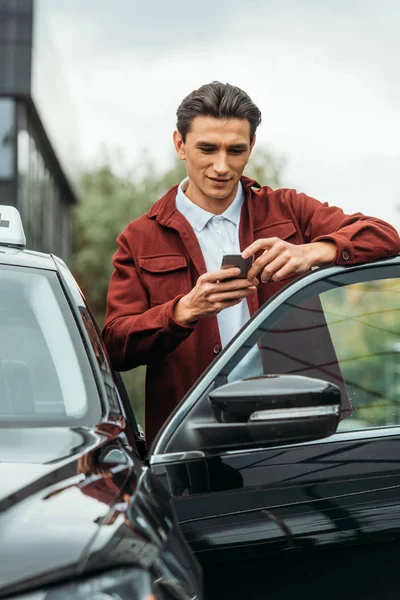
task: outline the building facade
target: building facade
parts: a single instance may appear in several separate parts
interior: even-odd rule
[[[74,118],[74,107],[68,88],[62,76],[62,62],[57,56],[46,21],[45,6],[40,0],[0,0],[0,204],[15,205],[21,213],[29,248],[57,254],[65,260],[69,258],[71,246],[71,209],[78,200],[76,185],[78,170],[77,166],[79,143]]]

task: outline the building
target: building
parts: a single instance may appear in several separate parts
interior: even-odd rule
[[[41,0],[0,0],[0,204],[14,205],[20,210],[29,248],[46,252],[53,252],[68,261],[70,246],[71,209],[78,199],[77,191],[75,186],[79,143],[74,118],[74,109],[67,85],[62,76],[63,66],[51,41],[51,37],[46,22],[45,6]]]

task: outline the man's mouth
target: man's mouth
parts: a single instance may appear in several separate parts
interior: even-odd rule
[[[216,183],[226,183],[230,181],[229,177],[228,179],[217,178],[209,177],[210,180]]]

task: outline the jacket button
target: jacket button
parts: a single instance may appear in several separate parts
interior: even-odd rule
[[[346,261],[350,259],[350,255],[348,251],[346,250],[344,250],[342,254],[343,259]]]
[[[213,352],[216,354],[218,354],[219,353],[221,349],[219,344],[216,344],[213,348]]]

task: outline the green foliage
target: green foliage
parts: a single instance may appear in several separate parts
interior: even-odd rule
[[[145,213],[157,198],[161,196],[173,183],[179,182],[185,175],[184,164],[179,162],[171,169],[159,176],[155,173],[150,160],[146,159],[142,165],[138,165],[138,171],[143,173],[139,180],[116,175],[108,165],[83,173],[80,182],[82,200],[77,206],[74,213],[73,246],[73,254],[72,261],[75,274],[95,314],[102,321],[105,310],[106,295],[112,268],[111,258],[117,248],[116,238],[128,223]]]
[[[342,423],[342,428],[377,427],[400,425],[400,404],[399,400],[400,382],[398,363],[398,354],[400,347],[400,286],[397,278],[360,283],[341,288],[335,288],[324,293],[321,298],[325,314],[347,389],[354,411],[351,417]]]
[[[281,187],[281,174],[286,164],[286,159],[283,157],[277,157],[267,150],[262,148],[260,149],[255,149],[253,153],[244,173],[247,176],[255,180],[262,185],[267,185],[275,190]]]
[[[180,182],[186,176],[185,163],[176,159],[171,168],[159,174],[154,168],[154,162],[145,152],[142,161],[132,169],[132,175],[118,176],[108,164],[82,173],[80,184],[82,200],[74,210],[72,269],[100,326],[103,325],[108,285],[112,270],[112,257],[117,248],[116,238],[126,225],[149,210],[153,203],[174,185]],[[274,188],[279,187],[279,175],[284,163],[269,152],[262,149],[254,152],[245,174],[263,184],[267,184]],[[123,375],[138,421],[143,425],[143,407],[145,370],[141,367]]]

